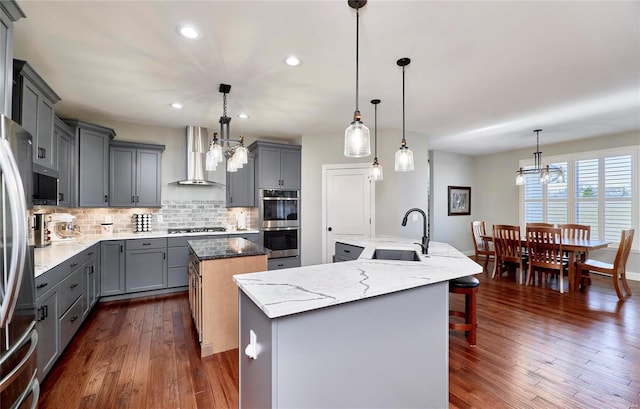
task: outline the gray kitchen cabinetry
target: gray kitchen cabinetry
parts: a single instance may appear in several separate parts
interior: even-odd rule
[[[124,250],[125,240],[112,240],[110,241],[102,241],[100,245],[100,278],[101,296],[107,296],[124,294],[125,290],[125,255]]]
[[[164,145],[157,145],[112,141],[110,145],[109,186],[109,206],[114,207],[161,207],[161,154],[164,149]]]
[[[37,322],[36,327],[38,335],[37,364],[39,380],[42,381],[55,362],[59,354],[58,311],[58,295],[57,288],[54,287],[36,300]]]
[[[364,249],[363,247],[355,246],[343,243],[336,242],[335,247],[335,253],[333,257],[333,262],[337,262],[354,260],[358,259],[358,258]]]
[[[54,105],[61,99],[27,62],[22,60],[13,60],[13,76],[12,119],[22,125],[22,127],[33,136],[33,163],[34,171],[57,177],[58,173],[56,156],[57,150],[57,144],[54,133]]]
[[[189,258],[189,247],[187,241],[190,240],[221,238],[230,237],[227,235],[224,234],[220,235],[198,235],[171,237],[167,238],[167,257],[168,273],[167,288],[183,287],[189,285],[189,274],[188,270]],[[252,236],[251,233],[246,236]],[[255,236],[259,236],[256,232]]]
[[[301,266],[300,256],[296,256],[294,257],[288,257],[276,258],[268,259],[268,270],[274,270],[299,267]]]
[[[256,167],[256,175],[259,189],[282,189],[299,190],[301,177],[300,175],[301,163],[301,147],[297,145],[278,144],[276,143],[256,141],[247,148],[256,155],[257,164]]]
[[[76,195],[79,207],[107,207],[109,203],[109,141],[115,137],[115,130],[78,120],[62,119],[72,129],[76,142],[75,155],[78,159],[76,186]]]
[[[58,174],[58,206],[63,207],[76,207],[75,192],[75,188],[76,184],[74,182],[76,174],[75,140],[73,132],[63,121],[56,117],[54,120],[54,138],[57,144],[56,153]]]
[[[248,163],[235,172],[226,172],[226,207],[256,207],[255,174],[255,156],[249,153],[248,158]]]
[[[97,262],[97,244],[74,256],[55,267],[38,276],[35,280],[36,290],[36,308],[37,330],[39,335],[37,356],[38,368],[38,374],[40,381],[44,378],[77,331],[87,314],[83,314],[83,301],[86,297],[85,274],[89,266]]]
[[[100,247],[97,243],[89,249],[87,253],[89,259],[83,267],[84,285],[83,316],[86,317],[98,300],[100,296],[100,276],[99,255]]]
[[[167,288],[167,238],[155,238],[153,239],[135,239],[126,241],[125,272],[125,289],[127,293],[161,289]]]
[[[13,47],[13,22],[25,17],[25,15],[15,1],[2,1],[0,4],[0,96],[0,112],[10,118],[12,114],[12,85]]]

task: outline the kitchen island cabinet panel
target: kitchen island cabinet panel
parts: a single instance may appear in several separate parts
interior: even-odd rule
[[[444,282],[385,295],[270,320],[241,289],[240,291],[240,408],[316,408],[321,407],[342,408],[363,407],[441,408],[448,407],[448,377],[441,375],[448,373],[448,282]],[[249,358],[244,351],[250,343],[250,331],[255,332],[259,349],[256,359]]]

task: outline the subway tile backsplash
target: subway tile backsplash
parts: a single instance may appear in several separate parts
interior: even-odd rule
[[[161,208],[63,208],[43,206],[34,206],[34,212],[44,211],[54,213],[70,213],[76,217],[75,223],[80,232],[84,234],[100,234],[102,230],[102,223],[113,222],[113,233],[133,232],[135,228],[133,214],[152,214],[151,231],[161,231],[178,227],[207,227],[218,226],[230,229],[235,229],[236,223],[236,215],[243,211],[246,216],[248,229],[257,229],[258,217],[258,208],[225,208],[225,201],[207,200],[164,200]]]

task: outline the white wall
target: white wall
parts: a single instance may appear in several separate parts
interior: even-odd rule
[[[425,136],[415,133],[406,133],[407,142],[414,154],[415,172],[394,173],[394,155],[400,144],[401,130],[392,130],[378,130],[378,157],[384,171],[384,180],[376,184],[376,234],[382,234],[411,237],[418,241],[422,234],[422,221],[410,222],[405,229],[401,227],[401,219],[408,208],[417,207],[426,211],[427,205],[428,174],[427,169],[427,141]],[[302,237],[301,241],[302,265],[320,264],[322,260],[322,164],[372,163],[373,155],[366,158],[347,158],[343,156],[344,142],[344,135],[340,133],[325,135],[303,135],[302,140],[302,204],[301,213]]]

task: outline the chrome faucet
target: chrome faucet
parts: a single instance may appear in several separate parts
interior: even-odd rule
[[[404,216],[402,222],[402,226],[405,227],[407,223],[408,217],[412,212],[416,212],[420,213],[423,217],[423,230],[422,243],[414,243],[420,245],[422,250],[422,254],[428,254],[429,238],[427,235],[427,217],[424,212],[424,211],[418,208],[412,208],[407,211]]]

